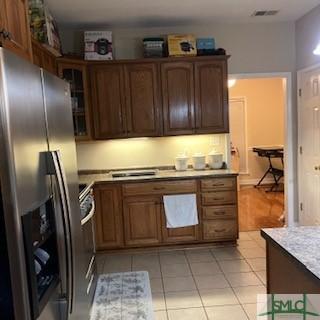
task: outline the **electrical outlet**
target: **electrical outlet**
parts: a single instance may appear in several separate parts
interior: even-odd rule
[[[213,136],[211,142],[213,146],[219,146],[220,144],[220,137],[218,136]]]

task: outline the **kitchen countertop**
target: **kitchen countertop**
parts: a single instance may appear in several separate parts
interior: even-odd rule
[[[231,176],[229,175],[237,176],[238,174],[236,171],[227,169],[211,170],[212,169],[200,170],[194,170],[190,169],[185,171],[167,170],[157,170],[156,175],[150,176],[119,177],[115,178],[111,175],[112,172],[107,173],[91,174],[79,174],[79,183],[98,183],[107,182],[112,183],[119,182],[152,181],[176,179],[186,179],[195,178],[210,177]]]
[[[280,246],[284,250],[301,263],[307,270],[320,279],[320,249],[319,251],[320,243],[320,227],[314,226],[300,226],[302,227],[278,228],[274,228],[262,229],[261,234],[266,240],[270,239]]]

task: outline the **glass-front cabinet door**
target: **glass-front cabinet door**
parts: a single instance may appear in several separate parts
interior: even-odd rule
[[[64,79],[70,83],[71,97],[74,127],[74,132],[76,140],[91,140],[90,119],[89,105],[87,71],[87,66],[85,62],[81,61],[74,60],[68,59],[62,59],[58,61],[58,68],[59,76]]]

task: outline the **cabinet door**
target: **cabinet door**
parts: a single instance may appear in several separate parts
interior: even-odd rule
[[[4,47],[25,58],[31,61],[32,60],[31,53],[31,40],[29,24],[28,19],[28,0],[0,0],[0,15],[1,17],[0,28],[10,33],[10,37],[4,40],[0,39]]]
[[[195,62],[195,93],[196,127],[196,133],[222,133],[229,132],[228,109],[228,98],[227,75],[227,63],[224,59],[220,61],[211,61]]]
[[[167,135],[190,134],[194,132],[195,123],[194,104],[194,84],[193,63],[189,62],[177,62],[173,63],[163,63],[161,67],[162,93],[163,99],[164,127],[164,134]]]
[[[154,63],[142,63],[138,64],[128,64],[124,66],[125,74],[125,84],[126,106],[127,127],[128,135],[133,137],[142,136],[157,136],[161,134],[161,120],[160,113],[159,82],[157,69],[159,67]]]
[[[124,208],[123,215],[124,213],[125,244],[129,246],[155,245],[161,243],[161,206],[159,197],[153,197],[147,196],[132,199],[128,198],[124,200]]]
[[[94,192],[96,207],[95,227],[96,233],[96,245],[98,250],[113,248],[118,248],[123,246],[123,231],[122,212],[121,191],[120,186],[101,186],[103,185],[95,187]]]
[[[92,96],[93,104],[93,108],[94,130],[96,139],[102,139],[126,137],[127,135],[125,113],[124,79],[123,67],[120,65],[94,65],[91,70]]]
[[[89,93],[89,85],[87,75],[87,67],[85,62],[79,62],[76,60],[70,60],[65,59],[64,61],[58,60],[58,72],[59,76],[69,82],[70,84],[72,107],[73,114],[74,130],[75,137],[77,141],[82,140],[91,140],[91,115]]]

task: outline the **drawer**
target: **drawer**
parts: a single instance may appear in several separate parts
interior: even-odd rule
[[[235,176],[231,178],[222,178],[202,179],[201,182],[201,191],[221,190],[232,190],[236,189],[237,185]]]
[[[215,205],[232,204],[236,204],[237,199],[237,195],[235,191],[218,191],[216,192],[210,192],[202,193],[201,196],[202,205],[206,206],[209,205]]]
[[[202,210],[202,215],[203,219],[212,219],[231,218],[236,218],[237,214],[237,207],[235,206],[213,206],[211,207],[203,207]]]
[[[137,183],[127,184],[123,185],[123,192],[124,196],[130,196],[156,194],[169,194],[192,193],[197,193],[197,185],[196,180],[180,180],[178,181],[152,182]]]
[[[203,239],[206,240],[236,240],[238,235],[238,231],[237,220],[206,220],[208,221],[203,221]]]

